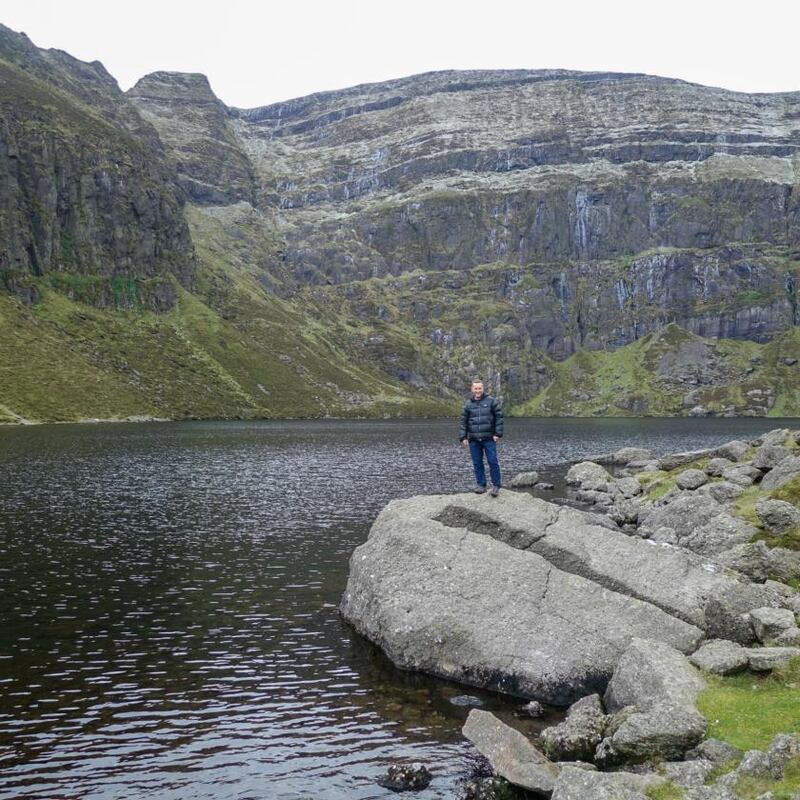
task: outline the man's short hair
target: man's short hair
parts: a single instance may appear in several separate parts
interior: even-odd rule
[[[474,385],[477,383],[484,384],[484,382],[482,379],[476,378],[472,380],[470,386]]]

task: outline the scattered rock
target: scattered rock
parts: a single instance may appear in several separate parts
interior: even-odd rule
[[[697,696],[706,686],[701,676],[682,653],[661,642],[650,640],[634,639],[619,660],[605,694],[606,709],[610,712],[617,712],[628,706],[635,706],[640,709],[647,709],[658,703],[669,701],[679,705],[693,706]]]
[[[732,761],[740,759],[743,755],[742,751],[738,749],[726,742],[713,738],[709,738],[700,743],[699,745],[686,753],[686,760],[692,760],[697,759],[710,761],[716,766],[728,763]]]
[[[793,357],[787,357],[783,359],[783,363],[787,366],[793,366],[797,364],[798,363],[798,359]]]
[[[785,429],[774,429],[759,436],[755,441],[759,445],[784,445],[791,433],[789,429],[783,428]]]
[[[792,647],[764,647],[760,648],[753,648],[747,649],[749,663],[749,667],[752,671],[759,672],[771,671],[777,667],[785,665],[794,658],[800,657],[800,648]]]
[[[755,467],[763,471],[767,471],[772,469],[785,459],[792,455],[791,451],[785,446],[776,444],[762,444],[758,449],[751,463]]]
[[[750,445],[746,442],[741,440],[734,440],[716,448],[715,452],[718,457],[726,458],[736,462],[741,461],[746,456],[750,449]]]
[[[693,490],[698,488],[708,482],[708,477],[705,472],[697,469],[689,469],[683,471],[676,476],[675,480],[678,488],[685,490]]]
[[[389,766],[386,774],[377,780],[378,784],[395,792],[418,791],[427,788],[432,779],[432,775],[425,765],[418,763],[411,764],[394,764]]]
[[[546,482],[537,482],[534,488],[541,490],[551,491],[554,490],[554,484]]]
[[[631,462],[642,461],[651,461],[653,458],[651,451],[647,449],[634,447],[624,447],[614,452],[611,463],[620,466],[628,466]]]
[[[708,641],[701,646],[689,659],[696,667],[707,672],[723,675],[728,675],[746,669],[749,660],[746,650],[739,644],[731,641],[718,639]]]
[[[713,477],[720,477],[725,469],[734,465],[733,461],[727,458],[721,457],[717,457],[711,459],[706,466],[705,471],[707,474]]]
[[[738,464],[738,465],[724,469],[722,473],[722,478],[726,481],[745,487],[751,486],[761,475],[761,471],[748,464]]]
[[[540,738],[544,752],[552,761],[591,761],[597,747],[604,735],[606,716],[599,695],[594,694],[581,699],[571,706],[564,721],[543,731]]]
[[[655,775],[638,775],[626,772],[613,772],[605,773],[584,770],[574,766],[565,766],[557,779],[552,796],[552,800],[647,800],[647,790],[663,783],[664,779]]]
[[[786,629],[776,636],[773,642],[776,646],[783,647],[795,647],[800,646],[800,628],[796,626]]]
[[[774,533],[781,534],[795,527],[800,526],[800,510],[788,502],[766,498],[762,498],[756,505],[756,513],[764,526]]]
[[[528,472],[521,472],[516,475],[506,484],[508,488],[527,488],[535,486],[537,484],[539,476],[538,472],[534,471],[530,471]]]
[[[568,485],[575,486],[580,486],[582,489],[592,491],[606,491],[609,484],[613,482],[612,476],[601,465],[588,461],[584,461],[570,467],[566,476],[566,481]]]
[[[741,495],[744,491],[744,487],[724,480],[723,481],[706,484],[702,489],[706,491],[714,499],[720,503],[725,503],[730,501]]]
[[[713,770],[715,765],[709,759],[694,759],[685,761],[666,762],[661,765],[665,777],[677,785],[687,788],[704,786],[707,778]]]
[[[641,761],[651,758],[678,758],[701,741],[706,732],[706,721],[694,706],[696,698],[705,685],[701,676],[680,652],[659,642],[634,639],[619,661],[605,694],[605,705],[609,712],[623,711],[630,712],[620,721],[609,724],[609,734],[596,751],[596,759],[607,765],[620,761]]]
[[[560,769],[549,760],[521,733],[502,722],[489,712],[476,709],[472,709],[462,730],[464,736],[472,742],[479,751],[488,758],[495,772],[513,784],[538,792],[548,794],[552,792]]]
[[[666,471],[671,471],[679,467],[689,464],[707,457],[719,454],[719,451],[714,451],[707,449],[674,453],[663,456],[659,459],[659,469]]]
[[[782,608],[764,607],[755,609],[750,612],[750,618],[756,638],[764,644],[769,644],[778,636],[785,631],[796,627],[795,615],[789,610]]]
[[[761,487],[766,490],[771,490],[779,488],[790,482],[796,477],[800,475],[800,457],[794,456],[789,456],[776,465],[762,480]]]

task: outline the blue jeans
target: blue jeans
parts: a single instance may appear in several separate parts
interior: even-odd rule
[[[496,448],[496,443],[491,439],[486,440],[469,440],[469,446],[473,464],[476,482],[481,486],[486,486],[486,475],[483,461],[484,453],[489,466],[492,483],[497,487],[501,487],[501,477]]]

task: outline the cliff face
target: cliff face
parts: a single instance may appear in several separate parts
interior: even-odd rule
[[[249,110],[228,108],[215,96],[204,76],[160,72],[144,77],[125,95],[100,65],[80,63],[62,52],[38,50],[23,36],[0,28],[0,241],[0,270],[6,287],[33,305],[31,314],[61,319],[60,296],[105,310],[172,312],[152,324],[171,329],[177,353],[189,342],[203,354],[191,369],[221,389],[208,404],[160,373],[152,377],[165,399],[149,413],[220,414],[415,413],[452,408],[472,374],[483,374],[507,400],[531,413],[688,413],[699,406],[715,413],[798,413],[790,397],[800,386],[800,368],[791,366],[800,320],[800,94],[749,95],[643,75],[562,71],[440,72],[356,87]],[[94,366],[119,377],[115,348]],[[664,333],[673,322],[699,345]],[[663,372],[653,352],[680,366]],[[176,355],[177,375],[185,376],[188,361]],[[117,330],[118,317],[108,317],[103,330]]]
[[[86,64],[57,51],[40,51],[23,36],[0,26],[0,276],[6,288],[28,300],[35,300],[41,290],[32,277],[46,277],[67,292],[101,306],[143,306],[161,310],[171,307],[175,298],[174,281],[191,286],[194,269],[194,250],[182,211],[183,201],[155,130],[145,122],[100,63]]]
[[[581,346],[620,346],[672,319],[704,335],[763,339],[796,323],[796,272],[800,250],[800,94],[747,95],[649,76],[552,72],[428,74],[238,113],[238,132],[257,169],[267,200],[279,208],[286,227],[287,258],[303,281],[337,283],[414,270],[464,269],[496,261],[517,265],[548,285],[534,298],[531,323],[559,316],[576,333],[565,336],[556,323],[536,342],[559,358]],[[587,303],[578,301],[582,276],[595,275],[597,262],[615,262],[613,269],[603,268],[599,293]]]

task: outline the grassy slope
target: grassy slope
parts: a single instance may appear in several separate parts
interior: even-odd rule
[[[0,423],[23,419],[55,421],[144,415],[160,417],[312,416],[337,415],[395,416],[452,413],[452,403],[430,399],[355,358],[347,349],[330,340],[328,326],[306,307],[283,300],[263,289],[264,271],[249,259],[253,250],[235,251],[235,238],[224,232],[222,224],[191,209],[188,216],[196,235],[200,265],[196,294],[176,286],[179,302],[167,315],[138,310],[104,311],[68,298],[44,279],[37,280],[43,301],[27,308],[15,298],[0,294]]]
[[[517,415],[626,416],[633,414],[666,415],[685,413],[682,401],[683,393],[697,389],[696,403],[716,412],[733,405],[739,413],[748,407],[746,392],[772,386],[775,390],[775,402],[768,412],[769,416],[800,416],[800,365],[787,366],[783,360],[787,357],[800,357],[800,329],[796,328],[778,336],[765,346],[749,341],[715,340],[716,355],[724,364],[729,377],[727,382],[709,387],[686,385],[676,391],[675,385],[658,378],[659,360],[691,340],[702,343],[702,339],[672,324],[660,332],[648,335],[633,343],[614,351],[579,351],[564,362],[552,364],[553,379],[549,386],[525,403],[514,408]]]

